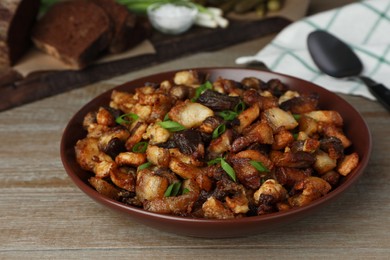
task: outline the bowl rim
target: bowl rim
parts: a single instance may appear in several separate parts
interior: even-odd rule
[[[115,210],[128,213],[133,213],[139,215],[149,216],[158,219],[186,223],[184,222],[201,223],[213,225],[223,225],[231,223],[257,223],[284,218],[288,218],[296,215],[309,209],[313,209],[332,201],[355,183],[362,175],[369,162],[372,150],[372,138],[370,130],[365,120],[355,108],[348,102],[336,94],[316,84],[296,77],[280,73],[253,68],[232,67],[228,66],[222,66],[220,67],[194,67],[177,69],[159,72],[153,74],[135,78],[109,89],[94,97],[80,108],[70,119],[63,132],[60,145],[60,154],[62,162],[67,174],[78,187],[86,194],[93,199]],[[77,174],[72,171],[72,166],[67,157],[68,155],[66,146],[67,142],[66,138],[68,135],[73,123],[80,113],[113,91],[114,89],[123,88],[135,81],[142,81],[147,82],[148,78],[160,75],[172,75],[176,72],[186,70],[212,71],[219,70],[252,71],[255,73],[267,74],[276,78],[284,78],[299,82],[309,83],[314,88],[314,92],[319,89],[323,92],[327,92],[335,98],[334,102],[341,102],[357,115],[362,122],[364,127],[358,130],[365,132],[367,146],[365,156],[361,158],[357,167],[348,178],[348,181],[340,184],[332,191],[307,205],[283,211],[257,216],[250,216],[241,218],[227,219],[213,219],[186,217],[151,212],[109,198],[99,193],[89,185],[84,182]]]

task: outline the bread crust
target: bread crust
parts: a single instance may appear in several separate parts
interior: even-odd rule
[[[58,3],[51,8],[42,19],[38,21],[32,33],[32,38],[36,46],[45,52],[61,60],[72,68],[79,69],[83,68],[96,59],[109,45],[113,36],[112,31],[112,23],[106,12],[102,8],[90,1],[82,0],[68,1]]]
[[[30,35],[32,27],[34,23],[39,10],[40,0],[1,0],[0,3],[0,67],[9,67],[15,64],[20,58],[29,48],[31,45]]]
[[[100,6],[107,14],[110,18],[113,24],[113,37],[110,44],[109,49],[109,53],[119,53],[124,51],[131,47],[132,39],[132,35],[134,31],[136,26],[137,18],[135,14],[129,12],[126,7],[117,3],[113,0],[93,0],[91,1]]]

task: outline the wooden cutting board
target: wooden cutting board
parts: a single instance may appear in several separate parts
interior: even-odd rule
[[[271,17],[261,20],[232,20],[227,28],[223,29],[211,29],[195,27],[185,34],[177,36],[169,36],[157,33],[154,33],[150,40],[156,51],[154,54],[146,54],[100,64],[93,65],[81,71],[64,70],[62,71],[38,71],[31,74],[24,78],[19,76],[15,77],[9,77],[2,85],[0,81],[0,111],[14,107],[77,88],[102,80],[110,78],[156,64],[187,55],[205,51],[210,51],[220,49],[235,44],[278,32],[286,26],[291,23],[291,20],[283,17]]]

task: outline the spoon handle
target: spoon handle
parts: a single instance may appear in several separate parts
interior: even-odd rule
[[[383,84],[377,83],[369,78],[367,77],[361,76],[360,79],[365,83],[369,90],[385,108],[389,111],[390,111],[390,89],[389,89],[385,86]]]

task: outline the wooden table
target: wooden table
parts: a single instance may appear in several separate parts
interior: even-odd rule
[[[130,259],[192,259],[196,258],[209,259],[281,258],[296,259],[306,258],[353,259],[387,259],[390,255],[390,134],[390,114],[378,104],[359,97],[342,96],[360,112],[370,127],[373,139],[373,152],[368,168],[360,180],[339,199],[321,211],[289,226],[271,232],[249,237],[230,239],[204,239],[184,237],[158,231],[136,223],[114,212],[107,210],[90,199],[73,184],[64,171],[59,155],[59,146],[62,132],[71,116],[83,105],[98,94],[130,79],[166,70],[198,66],[235,66],[234,61],[236,57],[253,54],[271,40],[273,35],[210,53],[203,53],[158,65],[78,89],[0,113],[0,259],[95,259],[112,257]],[[352,1],[313,1],[310,11],[317,12]]]

